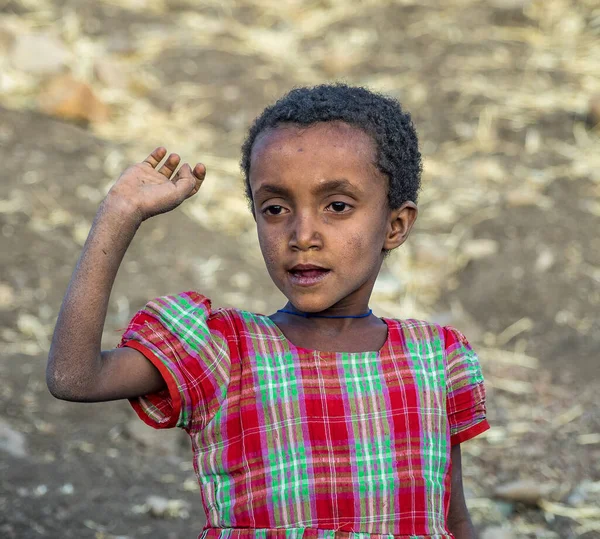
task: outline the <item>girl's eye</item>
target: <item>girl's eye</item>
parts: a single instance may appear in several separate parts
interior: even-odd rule
[[[273,205],[264,209],[263,212],[264,213],[268,215],[279,215],[283,212],[283,207],[278,205]]]
[[[347,203],[343,202],[332,202],[329,206],[333,209],[335,213],[342,213],[349,206]]]

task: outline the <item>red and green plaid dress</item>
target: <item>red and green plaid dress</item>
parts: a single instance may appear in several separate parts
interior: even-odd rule
[[[452,539],[446,525],[450,497],[451,475],[450,448],[487,430],[484,386],[479,360],[464,336],[456,329],[413,319],[383,319],[388,326],[388,339],[379,351],[349,353],[314,351],[295,346],[267,316],[232,308],[212,310],[210,300],[194,291],[152,300],[134,316],[119,345],[138,349],[161,371],[168,389],[130,401],[137,413],[148,424],[156,428],[181,427],[191,435],[195,464],[207,520],[201,539],[393,539]]]

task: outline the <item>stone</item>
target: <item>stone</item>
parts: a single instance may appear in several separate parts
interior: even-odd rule
[[[137,47],[134,41],[130,36],[123,34],[116,34],[109,37],[106,42],[106,47],[108,52],[116,54],[125,55],[132,55],[137,51]]]
[[[393,275],[387,272],[383,272],[378,275],[374,286],[372,294],[375,300],[378,299],[392,299],[397,297],[401,292],[403,287],[401,281]]]
[[[249,290],[252,285],[252,278],[248,273],[244,272],[238,272],[231,276],[229,281],[231,285],[242,290]]]
[[[169,500],[163,497],[157,496],[151,496],[147,498],[146,503],[148,507],[148,511],[154,516],[159,518],[165,516],[169,504]]]
[[[360,64],[362,58],[351,51],[342,49],[339,49],[331,52],[324,57],[321,63],[321,67],[326,74],[330,77],[337,77],[347,75],[354,68]]]
[[[0,419],[0,450],[1,450],[17,458],[24,458],[28,456],[26,448],[26,440],[24,435],[12,428],[10,424],[2,419]]]
[[[17,326],[19,330],[23,335],[41,340],[44,340],[48,337],[47,332],[43,324],[39,318],[28,313],[21,313],[17,319]]]
[[[490,526],[484,530],[481,534],[481,539],[514,539],[516,536],[509,528],[497,526]]]
[[[144,448],[149,449],[156,453],[166,455],[178,455],[181,447],[181,436],[188,437],[183,432],[159,430],[155,429],[145,424],[140,420],[136,418],[126,424],[124,433],[130,439],[134,441]]]
[[[537,505],[540,500],[549,496],[555,489],[555,485],[532,480],[519,480],[497,486],[494,492],[495,496],[502,499],[515,502],[520,502],[529,505]]]
[[[73,495],[74,493],[74,486],[70,483],[66,483],[60,487],[59,492],[64,495]]]
[[[11,63],[16,69],[33,74],[40,75],[56,74],[62,71],[72,58],[72,54],[59,39],[49,34],[37,33],[16,34],[9,57]]]
[[[109,58],[105,58],[97,61],[94,65],[94,75],[101,83],[108,87],[121,89],[127,87],[127,78],[121,66],[114,60]]]
[[[583,506],[587,503],[590,503],[594,498],[600,494],[600,481],[596,482],[586,479],[579,483],[568,496],[567,502],[570,506],[577,507]]]
[[[507,204],[511,207],[536,206],[545,209],[552,207],[552,199],[544,195],[534,188],[526,185],[512,190],[506,193],[505,197]]]
[[[498,512],[504,519],[508,519],[514,512],[515,508],[513,503],[506,501],[494,501],[494,507]]]
[[[472,239],[465,242],[462,249],[464,255],[473,260],[477,260],[491,256],[497,253],[499,248],[498,242],[492,239],[487,239],[483,238],[481,239]]]
[[[491,0],[491,5],[495,8],[501,10],[521,10],[527,7],[531,2],[531,0]]]
[[[480,159],[475,162],[472,169],[472,174],[475,178],[485,180],[496,182],[501,182],[506,178],[507,172],[496,159],[490,158],[486,158],[484,159]]]
[[[9,28],[4,26],[0,26],[0,53],[6,56],[13,47],[15,40],[15,33]]]
[[[536,271],[542,273],[548,270],[554,265],[555,261],[555,256],[553,252],[548,248],[546,247],[541,249],[536,259],[534,266]]]
[[[0,310],[14,308],[14,304],[16,299],[15,294],[13,288],[6,283],[0,282]]]
[[[69,74],[53,77],[40,94],[38,99],[40,108],[43,112],[49,115],[71,120],[82,120],[90,122],[102,122],[107,120],[109,115],[109,109],[94,93],[89,84],[76,80]]]
[[[48,492],[48,488],[46,484],[41,484],[37,486],[36,486],[34,490],[33,491],[33,496],[36,497],[41,497],[45,496]]]
[[[438,268],[450,268],[452,264],[451,260],[452,256],[450,249],[442,238],[429,234],[415,234],[412,246],[415,263],[421,266],[432,266]],[[431,214],[434,212],[430,210]]]
[[[588,117],[589,123],[592,127],[596,127],[600,126],[600,94],[592,96],[589,100],[588,105]]]
[[[169,499],[159,496],[149,496],[143,506],[149,514],[156,518],[161,518],[165,519],[170,518],[189,518],[189,504],[183,500]]]

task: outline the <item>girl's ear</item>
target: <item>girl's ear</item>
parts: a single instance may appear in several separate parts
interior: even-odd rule
[[[408,237],[413,225],[417,218],[418,214],[418,209],[415,203],[411,201],[407,201],[398,208],[390,212],[389,217],[387,231],[383,249],[387,250],[391,250],[398,247],[404,243]]]

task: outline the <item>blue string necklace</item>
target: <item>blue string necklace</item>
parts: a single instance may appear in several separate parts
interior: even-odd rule
[[[331,318],[335,319],[348,318],[363,318],[367,317],[372,314],[372,308],[366,313],[361,315],[341,316],[336,316],[318,315],[310,313],[299,313],[283,309],[281,309],[276,312],[280,312],[294,315],[299,316],[306,318]]]

